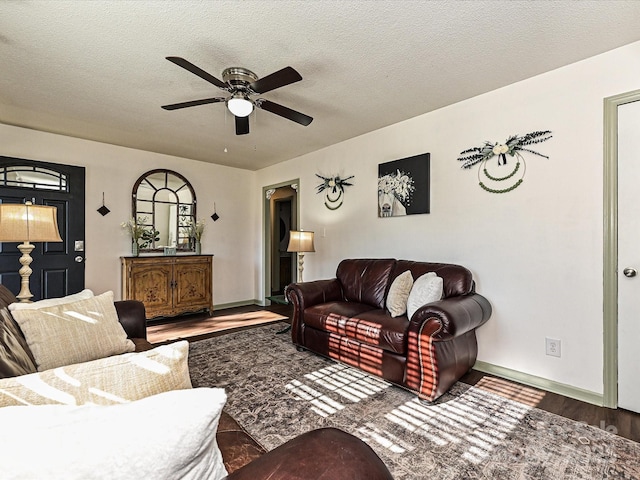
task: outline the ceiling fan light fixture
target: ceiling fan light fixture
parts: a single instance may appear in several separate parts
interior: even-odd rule
[[[207,98],[161,106],[166,110],[173,110],[220,102],[224,102],[228,109],[235,118],[235,127],[236,135],[245,135],[249,133],[249,115],[257,108],[264,110],[307,127],[314,118],[263,98],[252,99],[251,96],[263,94],[271,91],[302,80],[301,75],[291,67],[286,67],[261,78],[251,71],[241,67],[232,67],[225,69],[222,73],[222,81],[213,76],[185,59],[178,57],[166,57],[169,61],[190,72],[226,92],[227,97],[219,97]]]
[[[237,117],[246,117],[250,115],[253,111],[254,107],[253,103],[245,96],[240,94],[236,94],[227,100],[227,107],[232,114]]]

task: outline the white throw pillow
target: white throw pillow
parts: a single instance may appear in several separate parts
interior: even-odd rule
[[[24,479],[47,479],[84,480],[88,479],[123,480],[135,479],[154,480],[180,479],[185,480],[220,479],[227,475],[216,439],[216,433],[221,412],[227,397],[222,388],[198,388],[167,392],[130,403],[109,406],[91,405],[77,406],[55,405],[0,408],[0,417],[2,447],[0,451],[0,462],[3,480]]]
[[[41,372],[0,379],[0,407],[53,404],[79,405],[86,404],[95,404],[106,405],[129,402],[168,391],[192,388],[189,372],[188,361],[189,342],[183,340],[142,352],[119,355],[57,368]]]
[[[407,312],[407,302],[414,282],[411,272],[407,270],[395,278],[390,287],[387,297],[386,305],[392,317],[397,317],[403,315]]]
[[[24,303],[22,302],[16,302],[9,305],[9,310],[12,311],[26,309],[37,309],[69,303],[90,298],[94,296],[93,290],[85,289],[80,292],[63,297],[58,298],[46,299],[35,302]]]
[[[83,362],[118,354],[135,351],[135,344],[128,339],[123,327],[119,322],[113,299],[113,292],[109,292],[86,299],[64,304],[36,309],[15,310],[11,313],[22,331],[35,360],[39,372],[61,366]]]
[[[443,279],[437,276],[435,272],[428,272],[417,279],[414,283],[408,298],[407,307],[407,313],[410,320],[413,315],[421,306],[439,300],[443,297]]]

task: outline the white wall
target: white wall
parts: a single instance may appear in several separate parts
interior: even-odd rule
[[[254,172],[74,138],[0,124],[0,155],[65,164],[82,166],[86,167],[86,287],[98,292],[113,290],[118,299],[121,294],[120,269],[120,256],[131,254],[131,241],[119,224],[131,217],[131,196],[133,185],[140,175],[152,169],[163,168],[174,170],[187,178],[194,188],[197,200],[197,217],[206,221],[202,244],[202,253],[214,255],[214,305],[251,301],[255,298],[254,277],[256,268],[254,252],[257,248],[259,235],[255,207],[256,189]],[[96,211],[101,205],[104,191],[106,204],[111,212],[103,217]],[[210,217],[215,202],[220,219],[215,224]]]
[[[479,330],[479,360],[601,394],[603,390],[602,285],[603,255],[603,97],[640,88],[640,42],[560,69],[259,171],[258,187],[300,177],[301,228],[316,231],[316,253],[305,255],[305,281],[334,276],[336,264],[346,257],[389,257],[459,263],[471,269],[477,282],[477,290],[491,300],[494,310],[491,320]],[[555,137],[533,148],[551,158],[525,155],[527,170],[522,186],[506,194],[487,193],[478,186],[477,168],[462,171],[457,158],[462,150],[481,145],[485,140],[504,142],[509,135],[549,129]],[[431,152],[431,214],[383,219],[377,218],[377,164],[426,152]],[[314,173],[355,175],[353,187],[347,187],[344,205],[338,211],[328,211],[314,188],[319,182]],[[562,340],[562,358],[545,356],[545,336]]]

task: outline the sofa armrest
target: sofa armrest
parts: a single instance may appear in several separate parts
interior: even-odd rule
[[[119,321],[122,325],[129,338],[136,338],[147,339],[146,320],[146,314],[144,305],[142,302],[135,300],[125,300],[121,301],[115,301],[114,303],[119,319]]]
[[[311,306],[330,301],[342,300],[343,297],[341,283],[335,279],[322,280],[300,283],[292,283],[286,287],[285,292],[287,299],[295,306],[299,304],[302,310]]]
[[[392,475],[382,461],[368,445],[353,435],[334,428],[322,428],[302,434],[287,442],[225,477],[228,480],[237,480],[284,479],[293,480],[326,479],[394,480]]]
[[[409,388],[417,391],[420,399],[432,402],[443,394],[463,375],[474,365],[477,354],[477,344],[475,329],[485,323],[491,315],[491,306],[485,298],[478,294],[473,293],[466,295],[453,297],[430,303],[419,308],[410,320],[408,336],[407,355],[407,364],[405,382]]]
[[[304,314],[305,309],[315,305],[331,301],[338,301],[343,299],[342,287],[336,277],[335,279],[320,280],[309,282],[289,284],[285,289],[285,295],[293,307],[293,312],[291,320],[291,337],[294,344],[303,346]]]
[[[409,331],[431,336],[434,341],[445,341],[462,335],[484,324],[491,317],[492,308],[487,299],[480,294],[474,293],[467,295],[453,297],[430,303],[419,308],[410,320]]]

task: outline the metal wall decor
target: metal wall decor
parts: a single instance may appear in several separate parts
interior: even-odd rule
[[[526,164],[520,152],[527,152],[545,158],[550,157],[525,147],[545,141],[552,138],[551,131],[535,131],[522,136],[513,135],[508,138],[504,144],[494,143],[487,141],[481,146],[462,151],[458,160],[464,162],[461,168],[468,169],[479,163],[478,174],[479,186],[489,193],[506,193],[515,189],[522,184],[526,169]],[[510,171],[500,174],[494,171],[490,173],[488,160],[497,157],[497,167],[507,166],[507,155],[516,158],[516,163]],[[489,186],[484,182],[488,180],[493,183]],[[503,182],[513,182],[508,186]]]
[[[105,198],[104,193],[103,191],[102,198],[102,206],[96,210],[103,216],[108,215],[106,214],[110,213],[110,209],[107,208],[105,204]]]
[[[337,210],[343,203],[344,199],[345,187],[354,185],[348,181],[354,178],[354,175],[342,179],[339,175],[325,177],[316,173],[317,177],[324,181],[316,187],[317,191],[317,194],[324,192],[325,197],[324,204],[330,210]]]

